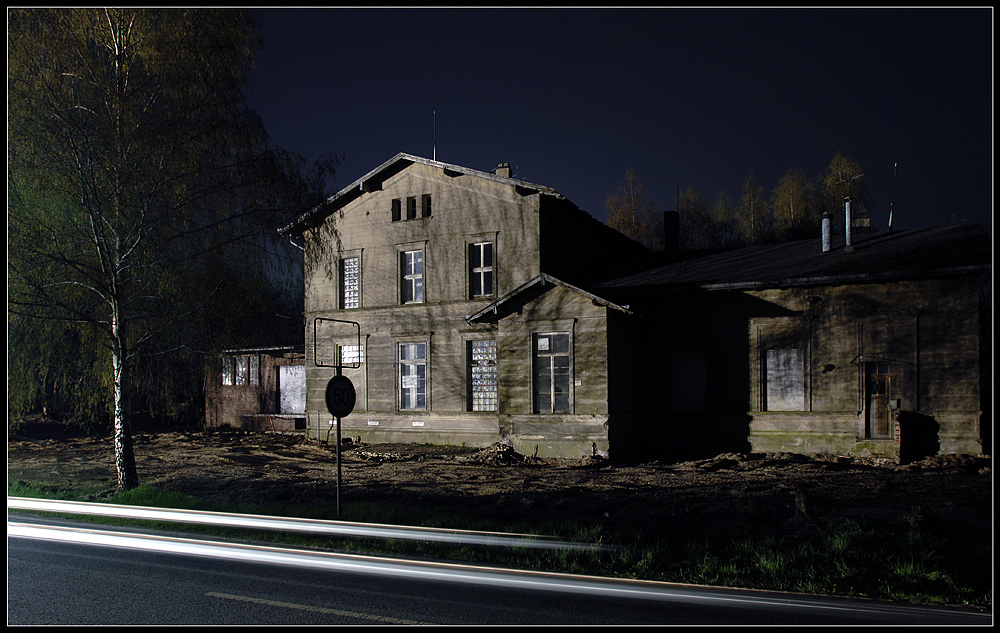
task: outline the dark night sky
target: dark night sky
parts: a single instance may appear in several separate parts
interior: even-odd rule
[[[251,76],[251,102],[277,144],[312,161],[324,153],[344,152],[335,188],[339,190],[401,151],[433,158],[436,113],[436,159],[484,171],[509,161],[518,178],[554,188],[602,221],[605,198],[620,185],[628,167],[634,168],[660,210],[673,209],[677,187],[693,186],[711,203],[723,190],[736,202],[749,172],[769,191],[785,171],[797,167],[815,179],[838,151],[862,164],[872,196],[874,226],[884,230],[893,193],[893,163],[897,163],[893,227],[902,229],[947,224],[958,218],[982,223],[992,235],[993,156],[992,37],[993,9],[960,9],[257,9],[265,47]]]

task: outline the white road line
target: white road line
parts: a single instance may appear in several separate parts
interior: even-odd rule
[[[333,615],[356,619],[367,620],[391,624],[408,625],[427,625],[432,623],[408,620],[358,612],[277,601],[252,597],[214,592],[206,592],[204,596],[253,603],[264,605]]]

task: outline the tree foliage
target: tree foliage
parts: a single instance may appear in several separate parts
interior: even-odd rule
[[[833,216],[834,226],[843,227],[844,215],[843,211],[845,198],[851,198],[852,213],[857,217],[870,215],[871,197],[863,169],[856,161],[837,152],[825,169],[820,182],[820,196],[821,212],[829,212]]]
[[[29,381],[18,401],[21,406],[37,405],[80,370],[67,355],[85,353],[95,362],[113,422],[118,486],[128,489],[138,484],[128,417],[141,396],[145,407],[183,397],[170,378],[184,372],[174,352],[211,350],[260,314],[255,299],[274,292],[273,284],[301,265],[273,232],[289,215],[322,197],[321,175],[303,176],[301,160],[272,147],[258,118],[245,104],[246,73],[261,41],[248,12],[212,9],[114,9],[23,9],[10,11],[8,30],[8,302],[15,338],[10,341],[21,379]],[[25,360],[35,347],[47,361],[34,363]],[[44,339],[41,332],[59,333],[63,335]]]
[[[739,240],[744,244],[754,244],[766,241],[770,228],[770,221],[764,188],[758,183],[752,171],[744,180],[741,199],[737,209],[737,231]]]
[[[608,195],[605,206],[607,214],[607,225],[652,250],[663,250],[663,219],[654,202],[649,199],[643,184],[634,170],[629,168],[617,192]]]
[[[774,227],[777,234],[785,239],[802,239],[815,234],[820,225],[821,215],[816,198],[815,186],[805,175],[801,169],[793,169],[786,172],[777,183],[772,191],[770,203],[773,213]]]
[[[816,179],[811,179],[799,168],[787,169],[769,193],[752,172],[744,179],[739,200],[734,203],[724,191],[719,193],[714,203],[710,204],[691,186],[678,190],[677,208],[680,218],[679,246],[687,250],[729,248],[746,245],[804,239],[820,236],[823,212],[832,213],[835,226],[844,227],[844,197],[851,197],[854,217],[869,216],[871,205],[870,195],[861,166],[854,160],[838,152]],[[629,210],[639,207],[635,204],[624,204],[637,197],[630,194],[630,183],[638,180],[630,173],[618,192],[608,197],[608,224],[627,234],[638,224]]]

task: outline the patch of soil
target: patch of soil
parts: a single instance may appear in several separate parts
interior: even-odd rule
[[[371,499],[450,508],[471,517],[490,517],[501,522],[527,519],[539,525],[566,519],[624,529],[640,524],[649,530],[709,530],[721,526],[780,536],[810,527],[822,519],[839,517],[893,521],[918,513],[987,564],[992,558],[992,463],[988,456],[943,455],[908,465],[864,463],[846,458],[779,453],[726,454],[698,461],[617,466],[598,458],[579,460],[533,458],[522,455],[509,446],[497,445],[483,449],[430,445],[348,443],[342,447],[342,504]],[[277,502],[336,502],[336,447],[306,440],[301,434],[167,431],[137,433],[134,438],[137,466],[141,482],[203,499],[258,503]],[[90,485],[114,491],[113,444],[109,437],[55,436],[26,428],[8,437],[8,480],[66,486]]]

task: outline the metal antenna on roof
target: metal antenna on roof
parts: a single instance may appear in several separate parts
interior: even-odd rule
[[[894,195],[896,176],[896,168],[898,163],[894,162],[894,168],[893,179],[892,192],[890,204],[890,209],[888,225],[888,231],[892,231],[892,219],[894,204]]]
[[[433,140],[432,157],[436,162],[436,109],[433,112]]]

